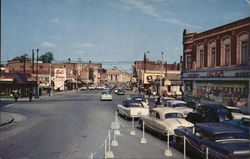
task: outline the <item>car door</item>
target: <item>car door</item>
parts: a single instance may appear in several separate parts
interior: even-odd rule
[[[152,110],[148,116],[144,118],[144,121],[146,125],[146,127],[151,128],[149,129],[154,129],[154,121],[156,117],[156,111]]]
[[[127,106],[127,102],[124,101],[121,105],[118,105],[118,110],[120,114],[125,115],[126,114],[124,110],[126,107]]]

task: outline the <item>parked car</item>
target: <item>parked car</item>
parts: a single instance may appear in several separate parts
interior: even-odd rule
[[[128,99],[136,101],[141,101],[144,106],[145,107],[149,107],[148,102],[148,101],[143,94],[131,94],[131,95]]]
[[[247,135],[241,129],[234,126],[216,122],[209,122],[205,123],[196,123],[193,129],[184,128],[180,129],[175,129],[176,136],[174,136],[174,141],[177,142],[180,147],[183,147],[184,139],[184,135],[186,140],[186,147],[187,151],[192,152],[200,158],[205,158],[206,154],[206,148],[208,148],[208,155],[209,159],[226,159],[237,158],[246,159],[250,157],[250,141]]]
[[[164,105],[160,105],[156,107],[167,107],[174,108],[184,114],[184,117],[186,117],[188,113],[193,112],[193,109],[188,107],[187,106],[186,102],[178,100],[168,100]]]
[[[80,88],[80,91],[83,91],[88,89],[88,87],[86,86],[84,86]]]
[[[225,106],[213,104],[203,104],[199,106],[198,109],[193,112],[187,114],[187,120],[193,123],[206,122],[218,122],[226,120],[232,120],[233,118],[232,114]]]
[[[118,89],[117,93],[115,94],[120,95],[125,95],[125,90],[123,89]]]
[[[112,94],[111,96],[110,91],[106,90],[102,92],[100,98],[100,100],[111,100],[112,102]]]
[[[116,95],[118,91],[125,88],[121,87],[118,87],[114,89],[114,93],[116,93]]]
[[[94,85],[90,86],[89,85],[89,90],[95,90],[96,88],[96,86],[92,86]]]
[[[243,118],[235,120],[222,121],[222,123],[229,124],[229,125],[233,125],[240,128],[246,132],[246,134],[250,136],[250,118]]]
[[[139,124],[142,124],[142,121],[144,121],[146,130],[147,129],[150,129],[165,136],[167,136],[167,135],[169,131],[169,135],[174,135],[174,129],[182,127],[191,127],[194,125],[191,123],[184,119],[184,115],[180,112],[177,110],[173,108],[155,108],[151,110],[149,115],[144,116],[140,116]]]
[[[250,115],[245,114],[241,112],[240,108],[231,106],[226,106],[226,108],[230,110],[233,116],[233,120],[234,119],[249,118],[250,120]]]
[[[125,117],[126,119],[134,117],[135,118],[137,118],[142,115],[147,115],[149,113],[149,109],[143,106],[144,105],[140,102],[142,101],[126,100],[121,104],[118,104],[117,107],[117,112]]]

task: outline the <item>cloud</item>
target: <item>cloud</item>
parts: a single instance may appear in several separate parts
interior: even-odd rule
[[[92,43],[79,43],[75,45],[77,48],[81,48],[90,47],[94,47],[96,46]]]
[[[43,42],[38,46],[45,48],[53,48],[57,47],[56,44],[49,42]]]
[[[128,6],[128,7],[137,9],[141,12],[152,17],[156,18],[156,20],[157,20],[169,23],[186,27],[191,28],[199,29],[201,28],[200,26],[196,26],[188,23],[183,22],[180,20],[176,18],[165,18],[158,13],[157,13],[155,8],[152,6],[148,4],[145,4],[145,1],[141,0],[117,0],[124,5]],[[178,2],[183,2],[186,0],[179,0],[175,1],[172,1],[173,3]],[[164,2],[161,0],[156,0],[158,2]],[[150,0],[150,1],[155,2],[155,0]]]

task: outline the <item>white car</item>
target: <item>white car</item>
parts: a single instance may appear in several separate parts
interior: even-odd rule
[[[184,117],[186,117],[189,112],[193,112],[193,109],[188,107],[187,106],[186,102],[178,100],[169,100],[163,105],[159,105],[156,107],[168,107],[173,108],[179,111],[184,114]]]
[[[184,115],[180,112],[177,110],[173,108],[156,108],[152,109],[149,115],[143,116],[140,117],[139,124],[142,124],[142,120],[144,122],[145,126],[146,129],[150,129],[165,136],[169,133],[169,135],[174,135],[174,130],[178,128],[189,127],[193,127],[193,124],[184,119]]]
[[[138,101],[142,102],[143,106],[147,108],[149,108],[149,103],[147,99],[146,99],[144,95],[140,94],[132,94],[131,96],[126,99],[131,100]]]
[[[112,102],[112,93],[111,95],[109,91],[103,91],[101,94],[100,99],[101,101],[106,100],[111,100]]]
[[[128,100],[124,100],[122,104],[118,104],[117,107],[117,112],[125,117],[126,119],[134,117],[135,118],[137,118],[142,115],[148,115],[149,111],[149,109],[143,105],[140,101]]]
[[[226,108],[230,110],[233,116],[233,119],[237,119],[235,120],[239,119],[246,118],[250,119],[250,115],[244,114],[241,112],[240,108],[231,106],[226,106]]]

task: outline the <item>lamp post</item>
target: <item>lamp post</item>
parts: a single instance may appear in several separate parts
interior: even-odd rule
[[[36,65],[37,63],[36,68],[36,84],[37,82],[36,93],[35,98],[39,98],[39,92],[38,94],[39,89],[39,85],[38,76],[38,55],[39,49],[36,49],[37,53],[37,61]]]
[[[143,79],[143,86],[145,82],[145,78],[146,68],[146,54],[149,53],[147,54],[151,53],[148,51],[146,52],[144,52],[144,66]]]

